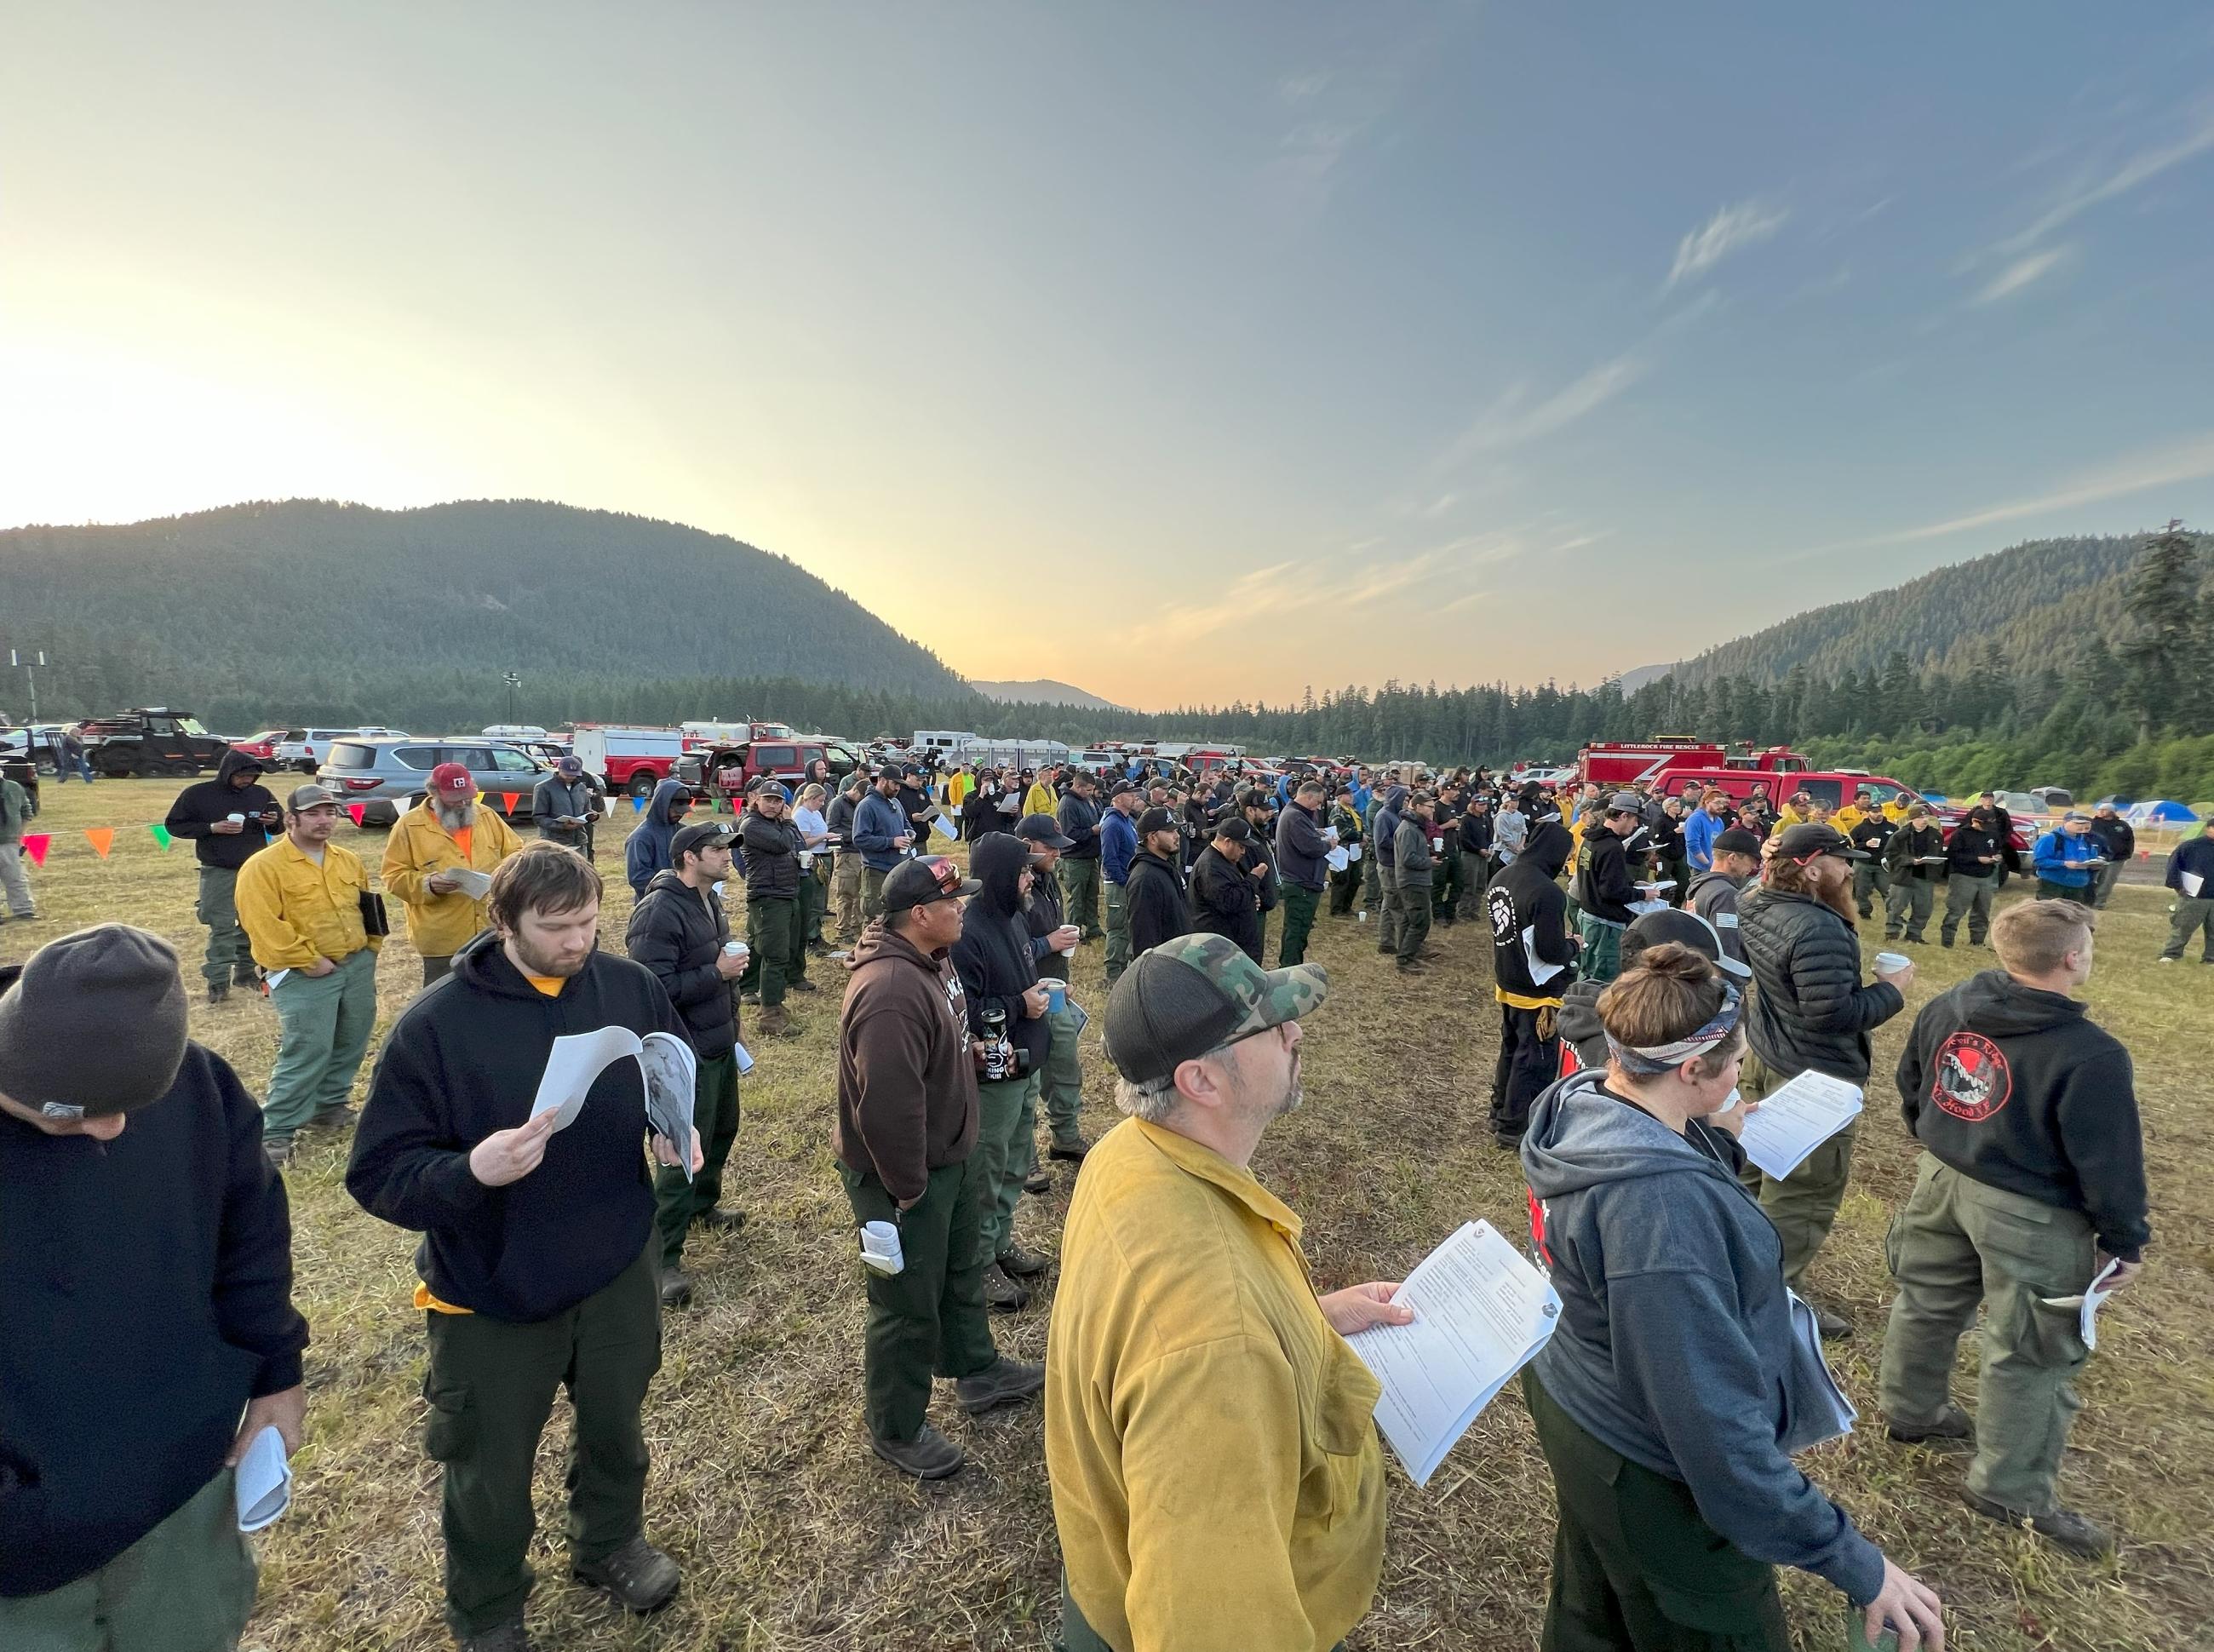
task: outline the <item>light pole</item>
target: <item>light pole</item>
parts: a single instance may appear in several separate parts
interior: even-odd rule
[[[507,722],[511,727],[516,724],[516,694],[522,682],[518,673],[511,670],[504,672],[503,677],[507,691]]]
[[[35,683],[35,669],[49,668],[50,661],[44,651],[27,652],[10,649],[10,665],[26,670],[29,696],[29,724],[35,725],[38,720]]]

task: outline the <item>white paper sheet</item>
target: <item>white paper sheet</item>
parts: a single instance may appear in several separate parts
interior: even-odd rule
[[[1485,1221],[1464,1225],[1410,1274],[1395,1300],[1416,1312],[1412,1325],[1378,1326],[1347,1339],[1383,1386],[1375,1417],[1416,1484],[1425,1485],[1449,1450],[1509,1379],[1542,1348],[1557,1324],[1560,1300],[1545,1278]]]
[[[458,886],[458,891],[472,900],[481,900],[488,891],[492,879],[489,874],[471,868],[456,866],[444,869],[438,875],[454,881]]]
[[[957,840],[958,833],[957,827],[950,815],[942,811],[930,817],[933,833],[945,838],[950,841]]]
[[[265,1426],[249,1442],[235,1471],[234,1486],[237,1527],[242,1533],[256,1533],[277,1520],[290,1507],[292,1478],[281,1435],[274,1426]]]
[[[1675,879],[1660,879],[1650,881],[1642,881],[1636,884],[1636,887],[1654,895],[1675,887]]]
[[[657,1031],[645,1036],[638,1055],[645,1081],[645,1115],[651,1129],[674,1146],[679,1164],[688,1183],[694,1177],[690,1161],[694,1135],[694,1110],[696,1095],[697,1056],[688,1042],[667,1032]]]
[[[1811,1307],[1787,1288],[1793,1334],[1800,1343],[1801,1354],[1820,1371],[1832,1410],[1827,1418],[1799,1418],[1794,1430],[1793,1448],[1797,1451],[1850,1433],[1858,1413],[1835,1380],[1827,1365],[1821,1342],[1818,1319]]]
[[[1332,872],[1342,872],[1346,870],[1349,864],[1348,850],[1342,848],[1330,849],[1325,856],[1326,863]]]
[[[755,1065],[755,1060],[742,1042],[734,1043],[734,1052],[738,1076],[743,1077],[751,1072]]]
[[[2179,872],[2179,881],[2183,894],[2189,898],[2199,898],[2205,885],[2205,880],[2202,875],[2186,871]]]
[[[2078,1296],[2042,1299],[2046,1306],[2059,1308],[2073,1306],[2079,1310],[2078,1333],[2088,1349],[2096,1350],[2095,1318],[2100,1307],[2115,1293],[2101,1288],[2113,1276],[2122,1265],[2119,1257],[2110,1261],[2095,1277],[2085,1292]]]
[[[1521,933],[1521,940],[1526,956],[1526,962],[1532,983],[1541,986],[1568,968],[1568,964],[1550,963],[1540,959],[1536,946],[1535,925],[1525,928]]]
[[[1769,1094],[1746,1120],[1739,1141],[1748,1159],[1775,1180],[1786,1179],[1817,1147],[1834,1135],[1862,1111],[1863,1091],[1845,1080],[1808,1069]]]
[[[1350,862],[1358,862],[1362,859],[1363,845],[1358,842],[1347,846],[1346,853]]]
[[[1654,898],[1630,902],[1628,908],[1632,913],[1640,916],[1669,909],[1668,903],[1663,899]]]
[[[554,1039],[529,1115],[534,1118],[548,1111],[559,1111],[554,1129],[558,1132],[573,1122],[595,1080],[608,1066],[626,1056],[635,1056],[643,1046],[637,1035],[626,1027],[609,1025],[588,1033],[560,1036]]]

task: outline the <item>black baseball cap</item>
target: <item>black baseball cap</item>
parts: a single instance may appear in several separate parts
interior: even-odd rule
[[[1126,779],[1117,782],[1110,788],[1109,793],[1110,800],[1121,796],[1139,794],[1141,789],[1137,784]]]
[[[1141,838],[1159,831],[1180,829],[1179,824],[1170,810],[1161,806],[1151,806],[1141,812],[1137,820],[1135,828]]]
[[[1777,854],[1782,857],[1803,865],[1813,859],[1826,854],[1853,860],[1865,860],[1870,857],[1864,852],[1852,847],[1849,840],[1831,825],[1820,823],[1802,823],[1787,829],[1777,840]]]
[[[729,845],[733,835],[729,827],[719,819],[692,823],[680,828],[670,839],[670,856],[672,864],[686,854]]]
[[[1014,835],[1024,840],[1055,850],[1064,850],[1073,847],[1073,841],[1061,832],[1055,817],[1042,812],[1024,817],[1015,826]]]
[[[1639,915],[1625,928],[1620,943],[1621,967],[1627,971],[1636,954],[1651,946],[1676,942],[1697,951],[1729,976],[1742,981],[1751,976],[1749,965],[1727,956],[1717,931],[1705,917],[1689,909],[1673,909]]]
[[[903,772],[901,767],[895,763],[885,763],[881,765],[875,770],[874,778],[878,780],[889,779],[899,780],[904,778]]]
[[[1239,815],[1226,815],[1214,825],[1212,835],[1245,843],[1251,840],[1252,834],[1250,823]]]
[[[1711,844],[1715,854],[1740,854],[1757,857],[1760,853],[1761,841],[1755,834],[1742,828],[1732,827],[1717,835]]]
[[[907,910],[923,904],[973,895],[982,887],[980,880],[963,878],[959,866],[949,857],[930,856],[907,860],[890,872],[883,886],[884,908],[888,913]]]

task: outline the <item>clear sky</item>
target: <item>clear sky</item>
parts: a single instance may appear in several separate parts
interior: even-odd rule
[[[731,533],[805,566],[976,676],[1058,676],[1135,706],[1287,696],[1354,682],[1591,681],[2032,535],[2214,517],[2214,14],[2203,4],[1808,7],[1073,3],[193,3],[0,5],[0,523],[129,520],[260,497],[321,495],[390,505],[519,495],[633,511]]]

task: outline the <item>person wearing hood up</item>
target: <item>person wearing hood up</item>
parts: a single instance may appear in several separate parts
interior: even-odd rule
[[[986,1018],[996,1015],[1012,1050],[1000,1077],[988,1068],[977,1083],[979,1121],[976,1170],[984,1252],[990,1259],[982,1281],[985,1302],[996,1312],[1015,1312],[1028,1303],[1028,1293],[1018,1280],[1043,1272],[1049,1260],[1014,1243],[1012,1221],[1028,1174],[1037,1102],[1050,1049],[1049,990],[1041,979],[1027,921],[1034,873],[1027,841],[1012,833],[990,833],[978,841],[970,858],[970,872],[982,887],[966,903],[951,957],[963,990],[970,1035],[980,1041],[992,1038]]]
[[[1793,1565],[1830,1582],[1859,1610],[1870,1642],[1893,1629],[1902,1649],[1942,1649],[1942,1604],[1933,1592],[1884,1556],[1792,1461],[1794,1453],[1838,1433],[1844,1419],[1806,1310],[1785,1285],[1778,1234],[1737,1180],[1716,1131],[1736,1132],[1745,1109],[1732,1104],[1743,1051],[1742,999],[1705,958],[1681,945],[1650,946],[1597,1000],[1609,1055],[1605,1068],[1573,1074],[1538,1098],[1521,1148],[1538,1246],[1562,1303],[1557,1331],[1523,1374],[1524,1394],[1556,1487],[1558,1512],[1545,1647],[1783,1651],[1790,1643],[1773,1568]]]
[[[1546,822],[1532,831],[1520,857],[1492,879],[1485,898],[1493,940],[1495,994],[1501,1016],[1499,1053],[1493,1078],[1489,1121],[1495,1145],[1507,1151],[1519,1149],[1532,1102],[1555,1078],[1559,1059],[1557,1019],[1577,943],[1568,933],[1565,896],[1557,882],[1569,850],[1569,833],[1557,822]]]
[[[1922,1146],[1914,1190],[1893,1225],[1887,1251],[1899,1294],[1893,1305],[1881,1366],[1881,1399],[1892,1439],[1974,1450],[1962,1495],[1971,1509],[2017,1528],[2024,1525],[2079,1558],[2104,1558],[2114,1547],[2111,1532],[2058,1503],[2056,1480],[2078,1401],[2071,1383],[2089,1357],[2075,1307],[2052,1305],[2078,1295],[2111,1264],[2116,1271],[2100,1288],[2119,1290],[2136,1278],[2150,1235],[2142,1135],[2129,1055],[2119,1041],[2091,1023],[2074,995],[2092,973],[2095,915],[2076,902],[2032,900],[2002,911],[1991,932],[2002,969],[1981,972],[1936,998],[1918,1014],[1896,1074],[1905,1121]],[[1960,1340],[1982,1305],[1982,1370],[1973,1423],[1952,1404],[1948,1390]]]
[[[273,795],[260,783],[265,770],[260,760],[233,747],[222,756],[213,778],[185,787],[172,805],[163,825],[172,837],[192,840],[199,869],[195,916],[209,931],[202,970],[210,1004],[224,1002],[232,986],[252,987],[258,981],[248,940],[237,916],[235,891],[238,872],[282,827],[283,815]]]
[[[664,779],[657,785],[641,818],[629,835],[625,847],[626,877],[636,896],[642,898],[654,875],[671,866],[670,842],[692,801],[690,788],[679,780]]]

